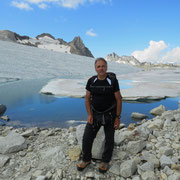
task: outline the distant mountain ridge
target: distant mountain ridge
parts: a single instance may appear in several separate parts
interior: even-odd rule
[[[168,63],[166,64],[161,63],[155,64],[148,62],[141,62],[138,60],[133,56],[120,56],[113,52],[113,53],[107,55],[105,58],[107,61],[113,61],[119,63],[127,64],[142,68],[148,69],[155,68],[163,68],[176,67],[180,67],[179,65],[173,64]]]
[[[133,56],[119,56],[115,53],[114,52],[112,53],[107,55],[105,59],[108,61],[116,61],[116,62],[125,64],[136,65],[136,66],[142,64]]]
[[[7,30],[0,30],[0,40],[7,41],[9,41],[22,44],[25,45],[32,46],[43,49],[49,49],[47,50],[62,52],[70,54],[75,54],[90,57],[94,57],[91,52],[84,44],[80,36],[75,37],[72,41],[68,43],[62,39],[58,38],[59,39],[55,39],[51,34],[47,33],[43,33],[39,35],[34,38],[32,38],[28,36],[22,36],[14,32]]]

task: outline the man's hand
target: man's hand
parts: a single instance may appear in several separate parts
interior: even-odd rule
[[[93,116],[92,115],[88,115],[87,120],[89,124],[93,124]]]
[[[114,122],[114,126],[115,130],[119,129],[120,125],[120,119],[116,117]]]

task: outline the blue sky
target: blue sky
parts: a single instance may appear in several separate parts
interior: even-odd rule
[[[180,63],[180,0],[0,0],[0,30],[4,30],[6,29],[17,33],[21,35],[27,35],[31,37],[35,37],[44,32],[52,34],[56,38],[61,38],[68,42],[72,40],[76,36],[80,36],[85,44],[90,50],[95,57],[104,57],[108,54],[114,52],[119,55],[133,55],[141,61],[166,61],[171,62],[175,60]]]

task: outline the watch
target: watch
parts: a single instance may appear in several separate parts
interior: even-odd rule
[[[121,115],[116,115],[116,116],[119,120],[121,117]]]

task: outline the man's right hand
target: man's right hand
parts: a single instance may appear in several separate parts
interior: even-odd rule
[[[92,115],[88,115],[87,120],[89,124],[93,124],[93,116]]]

